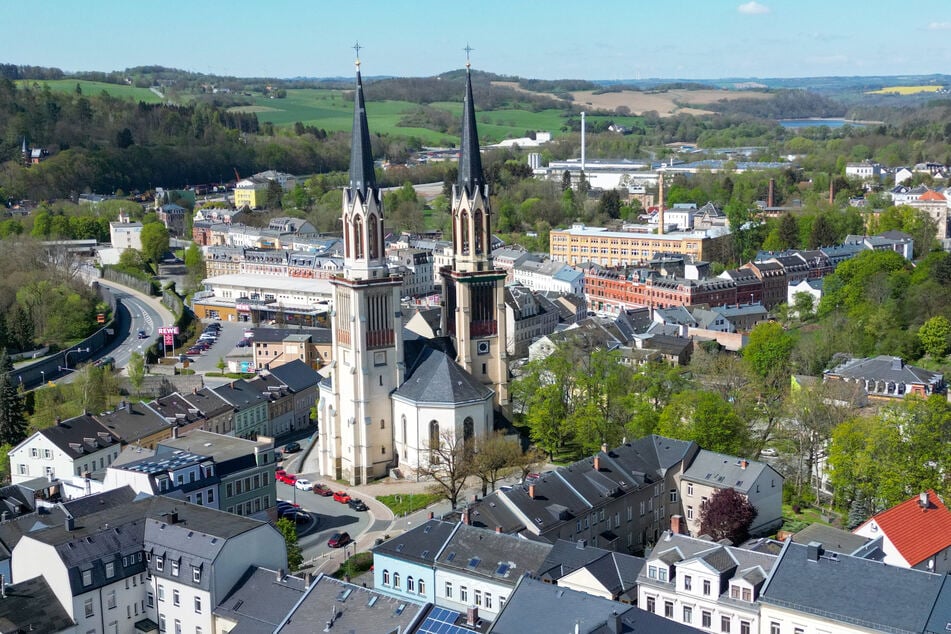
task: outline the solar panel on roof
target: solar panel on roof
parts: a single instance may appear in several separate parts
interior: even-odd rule
[[[418,630],[418,634],[471,634],[473,631],[454,624],[460,617],[460,613],[438,607],[434,607],[424,621]]]

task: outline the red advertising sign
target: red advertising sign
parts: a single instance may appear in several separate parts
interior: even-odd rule
[[[164,334],[164,344],[167,346],[174,346],[174,334],[168,333],[169,334]]]

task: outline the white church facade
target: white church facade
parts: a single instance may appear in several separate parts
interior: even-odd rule
[[[493,431],[495,410],[508,404],[508,372],[505,344],[504,272],[493,269],[489,251],[491,210],[481,162],[468,64],[467,71],[459,177],[452,194],[454,262],[442,270],[444,305],[442,319],[444,337],[424,339],[404,329],[400,298],[401,277],[389,270],[384,249],[384,214],[382,193],[376,183],[358,59],[349,182],[343,194],[344,272],[332,279],[334,308],[332,313],[333,359],[330,376],[320,384],[318,450],[320,475],[358,485],[387,475],[394,468],[408,475],[428,466],[438,443],[462,438],[477,445]]]

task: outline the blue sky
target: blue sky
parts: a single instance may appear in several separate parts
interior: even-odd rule
[[[118,70],[137,65],[156,64],[199,72],[243,76],[350,76],[353,68],[353,42],[360,40],[364,75],[429,76],[464,66],[466,43],[472,45],[472,68],[530,78],[581,78],[585,79],[763,77],[921,74],[951,72],[951,3],[947,0],[908,0],[897,4],[878,0],[601,0],[597,2],[569,2],[561,0],[479,0],[456,2],[441,0],[256,0],[0,0],[0,9],[6,28],[0,43],[0,62],[58,67],[67,70]]]

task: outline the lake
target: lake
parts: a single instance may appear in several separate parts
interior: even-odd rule
[[[788,128],[798,128],[824,126],[832,128],[837,128],[848,124],[860,128],[873,122],[855,121],[839,118],[808,118],[806,119],[782,119],[778,120],[781,126]]]

